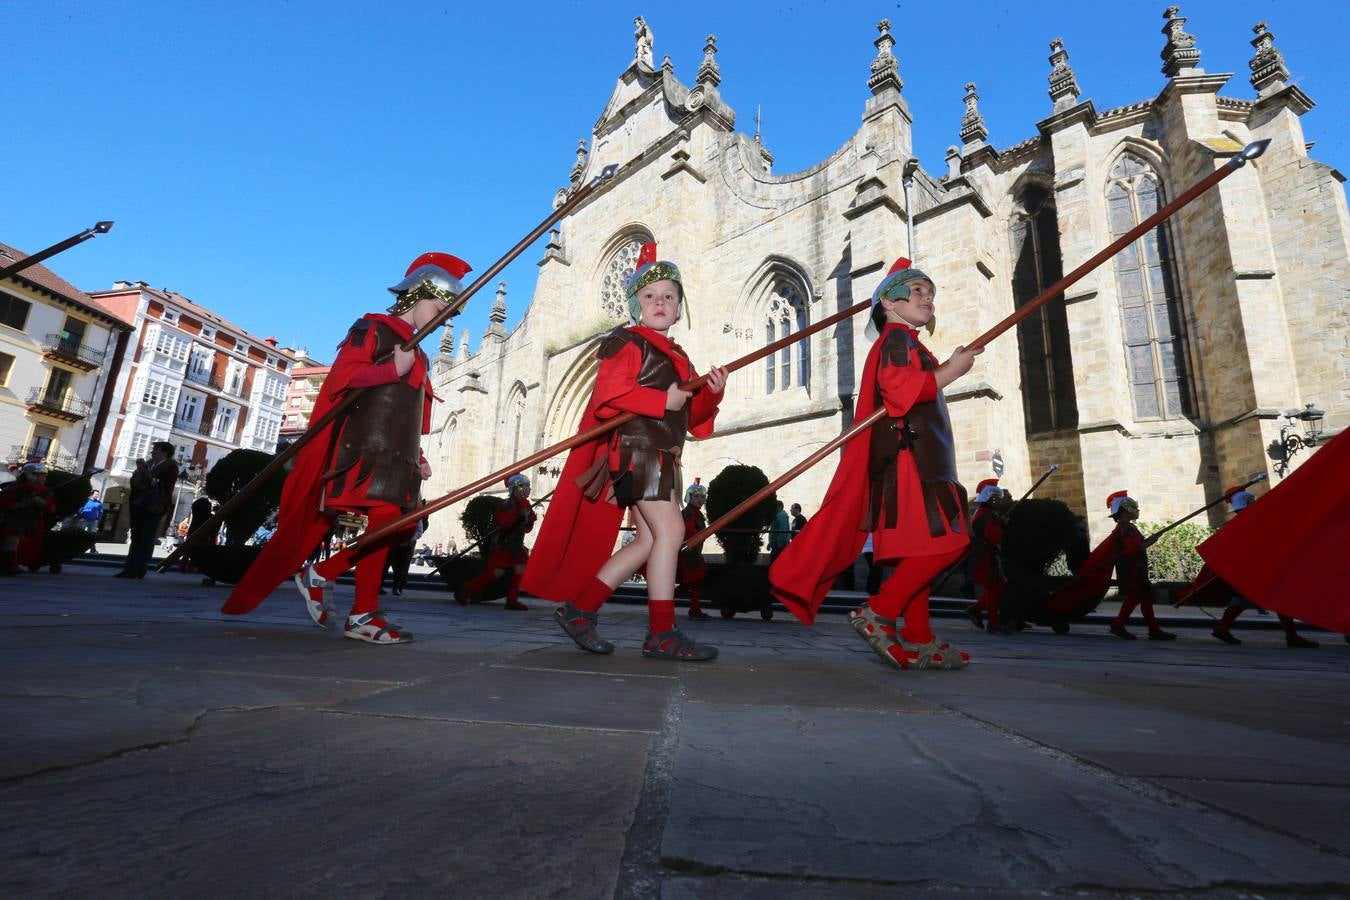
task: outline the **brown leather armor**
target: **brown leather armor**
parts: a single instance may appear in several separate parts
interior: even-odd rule
[[[621,505],[629,505],[640,500],[668,499],[683,492],[679,460],[688,427],[689,407],[687,402],[679,411],[667,410],[661,418],[637,416],[615,429],[610,439],[610,450],[606,461],[608,485],[613,489],[612,497]],[[602,360],[613,357],[629,343],[636,344],[643,355],[636,380],[639,387],[665,391],[679,380],[675,367],[668,356],[655,348],[644,338],[621,326],[613,330],[597,350],[597,357]],[[609,494],[604,480],[593,476],[599,473],[586,473],[583,494],[592,500]]]
[[[915,403],[904,417],[885,417],[872,427],[870,437],[869,475],[871,483],[870,506],[867,530],[873,530],[884,522],[886,528],[896,527],[898,516],[898,487],[895,460],[900,452],[912,452],[920,482],[929,532],[934,538],[946,534],[948,520],[954,532],[963,531],[966,494],[957,477],[951,425],[943,395],[939,390],[935,400]],[[914,338],[902,328],[889,333],[880,354],[880,367],[909,365],[911,353],[919,352],[922,371],[935,371],[938,363],[930,354],[920,351]],[[879,378],[874,393],[876,406],[883,406]]]
[[[424,403],[423,389],[402,381],[365,388],[340,419],[334,432],[337,436],[330,457],[330,469],[324,477],[328,485],[327,496],[345,494],[350,479],[352,484],[365,484],[365,496],[370,499],[396,504],[407,510],[417,503],[421,489],[420,442]],[[379,360],[402,342],[399,336],[386,325],[361,319],[350,331],[348,339],[354,347],[361,347],[368,339],[376,342],[372,358]]]

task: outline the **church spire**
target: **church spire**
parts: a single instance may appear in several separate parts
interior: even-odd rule
[[[1267,23],[1263,21],[1257,23],[1252,29],[1256,36],[1251,42],[1256,51],[1249,63],[1252,74],[1250,81],[1260,97],[1264,97],[1285,87],[1289,74],[1282,54],[1274,45],[1274,35],[1268,29]]]
[[[891,22],[887,19],[882,19],[876,24],[880,35],[874,42],[878,52],[870,66],[871,74],[868,80],[868,85],[874,95],[879,94],[887,88],[893,88],[897,93],[903,89],[903,82],[899,75],[897,58],[893,55],[892,49],[896,42],[890,33]]]
[[[721,82],[720,68],[715,58],[717,51],[716,43],[717,39],[714,34],[707,34],[704,50],[704,57],[696,75],[696,83],[700,85],[706,85],[710,87],[717,87]]]
[[[439,345],[439,349],[440,353],[446,356],[452,355],[454,350],[453,330],[453,326],[451,322],[447,322]]]
[[[1170,6],[1164,12],[1165,23],[1161,32],[1167,36],[1167,43],[1159,55],[1163,62],[1162,72],[1169,77],[1192,74],[1196,71],[1201,53],[1195,46],[1196,38],[1183,30],[1187,18],[1179,15],[1179,6]]]
[[[572,167],[570,179],[572,184],[575,185],[579,183],[585,168],[587,157],[586,141],[584,139],[579,139],[574,166]]]
[[[507,313],[505,300],[506,292],[506,285],[505,281],[499,281],[495,298],[488,317],[493,326],[500,326],[505,322]]]
[[[470,354],[469,345],[469,335],[467,330],[462,333],[458,349],[454,358],[456,362],[461,362],[468,359]]]
[[[1077,104],[1080,93],[1075,74],[1068,61],[1070,56],[1064,48],[1063,38],[1055,38],[1050,43],[1051,54],[1048,59],[1053,68],[1048,78],[1050,86],[1049,92],[1053,105],[1053,111],[1059,112]]]
[[[965,84],[965,94],[963,98],[966,108],[961,121],[960,135],[966,153],[984,145],[988,137],[988,129],[977,105],[979,97],[975,83],[971,82]]]

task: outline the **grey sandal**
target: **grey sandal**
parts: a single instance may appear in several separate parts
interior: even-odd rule
[[[896,636],[896,622],[880,616],[866,604],[858,609],[849,612],[848,617],[850,623],[856,632],[865,639],[876,654],[891,667],[898,669],[908,668],[909,663]]]
[[[708,661],[718,658],[718,648],[705,644],[700,645],[686,635],[678,627],[668,631],[654,634],[649,632],[645,638],[642,653],[644,657],[655,659],[667,659],[681,661]]]
[[[582,650],[598,654],[611,654],[615,648],[613,644],[599,637],[596,628],[598,616],[596,612],[588,612],[578,609],[569,602],[565,602],[553,614],[554,620],[562,629]]]

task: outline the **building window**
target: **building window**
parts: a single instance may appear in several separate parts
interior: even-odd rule
[[[48,379],[45,391],[45,396],[48,401],[57,404],[62,404],[69,399],[73,377],[71,372],[65,369],[53,368]]]
[[[1017,324],[1024,414],[1028,433],[1038,433],[1077,426],[1077,408],[1066,309],[1061,299],[1045,305]],[[1056,211],[1049,190],[1030,184],[1017,194],[1011,227],[1012,273],[1012,290],[1015,306],[1022,307],[1063,276]]]
[[[63,351],[77,353],[84,340],[87,326],[84,321],[67,316],[60,338],[60,344]]]
[[[0,324],[22,331],[24,329],[31,306],[28,302],[0,292]]]
[[[58,430],[53,426],[42,424],[34,425],[32,436],[25,455],[29,459],[44,459],[51,454],[57,442]]]
[[[178,410],[178,419],[181,424],[194,425],[198,422],[202,406],[202,397],[196,394],[184,392]]]
[[[218,439],[228,441],[233,440],[236,415],[236,407],[223,405],[218,408],[215,418],[213,436]]]
[[[178,387],[161,381],[155,378],[148,377],[145,381],[142,397],[142,403],[159,409],[172,411],[175,407],[178,394]]]
[[[1127,369],[1136,420],[1179,418],[1195,415],[1175,260],[1166,221],[1114,256],[1114,265],[1118,298],[1121,311]],[[1112,167],[1107,193],[1108,220],[1112,236],[1118,238],[1157,210],[1164,202],[1161,180],[1146,160],[1127,152]]]
[[[614,253],[605,267],[601,288],[601,300],[602,312],[611,319],[628,320],[630,316],[626,288],[628,279],[634,273],[636,260],[643,242],[649,239],[635,237],[622,244]]]
[[[801,288],[793,282],[781,278],[773,280],[765,309],[764,330],[767,344],[784,338],[808,326],[807,306]],[[810,373],[810,339],[803,339],[783,348],[765,359],[765,379],[766,393],[787,390],[794,386],[809,387]]]
[[[145,458],[148,454],[148,450],[151,436],[147,434],[138,432],[133,435],[128,444],[128,450],[127,455],[129,460],[133,463],[137,459]]]
[[[10,372],[15,361],[15,357],[8,354],[0,353],[0,386],[6,386]]]

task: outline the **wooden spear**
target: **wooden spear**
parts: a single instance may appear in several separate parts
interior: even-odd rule
[[[980,349],[1066,290],[1070,286],[1251,160],[1260,157],[1271,143],[1268,138],[1250,144],[1219,168],[1072,271],[973,341],[966,349]],[[886,410],[883,404],[773,481],[686,541],[685,547],[704,539],[742,515],[762,500],[886,416]]]
[[[463,308],[471,297],[550,228],[573,211],[597,190],[613,178],[618,170],[618,165],[610,165],[586,185],[581,188],[485,271],[424,327],[400,346],[405,351],[412,350],[428,335]],[[155,570],[162,573],[205,533],[209,533],[214,527],[278,472],[311,440],[346,410],[362,393],[363,389],[348,390],[344,397],[317,419],[310,423],[306,431],[269,463],[263,470],[226,502],[204,526],[195,530]]]

